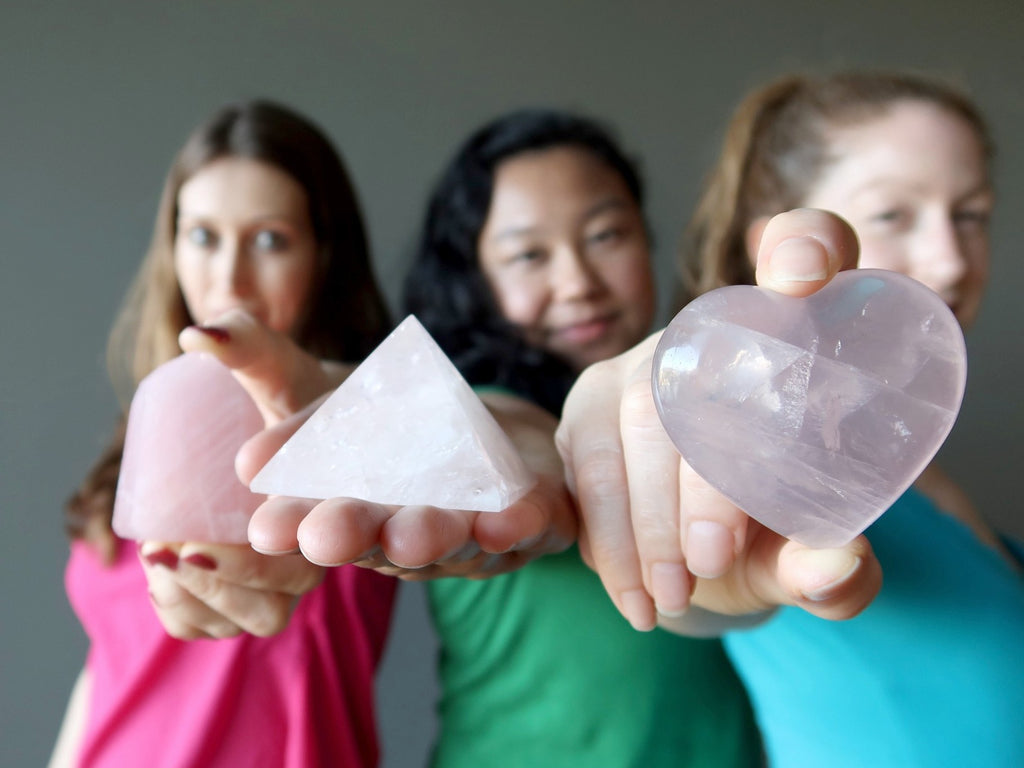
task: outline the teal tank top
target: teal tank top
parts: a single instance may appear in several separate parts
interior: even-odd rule
[[[793,608],[782,609],[775,618],[760,628],[727,636],[727,650],[749,689],[772,768],[823,766],[835,768],[934,768],[938,766],[983,766],[987,768],[1020,768],[1024,761],[1024,580],[1002,556],[980,542],[965,525],[936,509],[926,497],[910,490],[866,532],[885,572],[880,596],[859,616],[846,622],[827,622]]]

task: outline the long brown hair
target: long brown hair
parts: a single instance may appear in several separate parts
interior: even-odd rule
[[[391,321],[374,276],[362,212],[343,161],[326,136],[312,123],[285,107],[265,101],[252,101],[223,108],[192,133],[172,164],[164,184],[151,243],[112,330],[108,344],[108,370],[124,407],[140,380],[159,365],[180,354],[177,335],[192,322],[175,274],[173,257],[179,190],[193,175],[212,161],[225,157],[242,157],[264,161],[290,174],[306,191],[312,225],[320,253],[310,307],[296,333],[296,341],[306,350],[324,359],[359,361],[385,337]],[[77,492],[67,503],[66,526],[72,538],[85,538],[98,547],[108,560],[114,543],[110,522],[124,436],[123,417],[110,443]]]
[[[846,72],[817,77],[790,74],[746,95],[731,118],[718,160],[705,185],[703,193],[684,238],[680,257],[685,299],[725,285],[754,283],[754,272],[747,253],[746,234],[748,226],[759,217],[770,216],[800,206],[810,188],[834,158],[830,155],[829,128],[846,127],[876,118],[899,102],[923,100],[965,120],[976,132],[987,158],[994,154],[987,123],[971,100],[956,88],[933,79],[905,73],[885,72]]]

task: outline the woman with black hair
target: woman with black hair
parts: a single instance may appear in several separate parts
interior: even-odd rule
[[[443,175],[430,200],[418,253],[405,285],[405,310],[416,314],[472,385],[505,389],[538,403],[556,415],[575,378],[584,367],[622,352],[645,338],[653,318],[655,301],[641,183],[637,171],[600,124],[560,112],[528,111],[509,114],[482,128],[467,141]],[[432,763],[437,766],[522,765],[567,766],[726,766],[755,765],[759,759],[759,743],[747,700],[717,640],[637,632],[621,619],[596,574],[589,570],[576,549],[538,559],[515,572],[487,580],[443,579],[429,583],[431,612],[441,639],[441,732]]]

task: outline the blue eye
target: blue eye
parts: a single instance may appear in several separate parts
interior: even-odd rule
[[[273,252],[286,250],[288,242],[286,237],[280,233],[270,230],[262,230],[256,233],[253,241],[256,248],[260,250]]]
[[[204,226],[192,226],[186,232],[186,238],[193,244],[201,248],[208,249],[215,248],[217,241],[217,236],[212,230]]]

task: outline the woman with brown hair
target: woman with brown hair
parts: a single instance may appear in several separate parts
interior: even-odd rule
[[[68,506],[71,553],[66,579],[70,600],[89,637],[90,650],[72,698],[52,765],[239,766],[376,765],[378,755],[373,708],[373,677],[387,631],[394,591],[394,579],[352,566],[324,571],[298,556],[269,559],[244,546],[150,542],[139,545],[117,538],[111,529],[112,506],[123,446],[123,426]],[[256,101],[224,108],[194,131],[178,154],[166,180],[150,248],[110,339],[111,378],[125,396],[149,372],[185,349],[208,349],[231,363],[269,421],[290,413],[329,389],[345,374],[341,361],[357,362],[385,336],[390,321],[373,276],[360,208],[342,161],[322,132],[298,114],[272,103]],[[261,612],[249,614],[191,594],[186,584],[201,582],[217,593],[217,579],[244,563],[247,572],[274,583],[273,599],[262,595]],[[172,572],[184,578],[180,583],[161,576]],[[224,637],[217,642],[176,638]],[[253,350],[271,351],[256,360]]]

